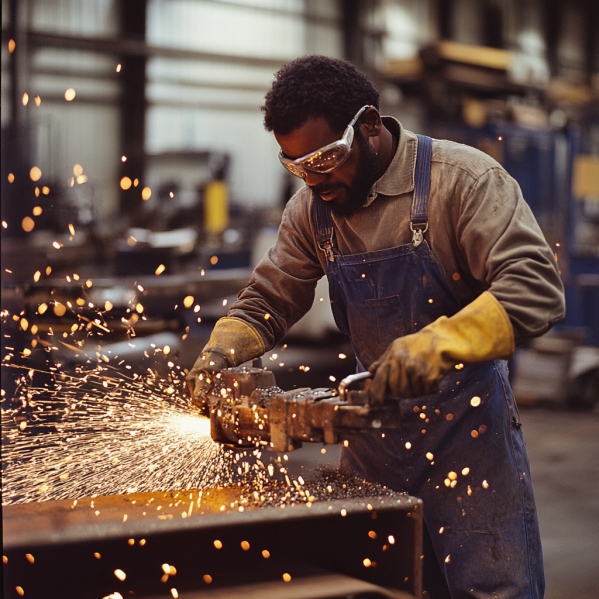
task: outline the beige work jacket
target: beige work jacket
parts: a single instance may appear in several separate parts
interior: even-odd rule
[[[477,149],[450,141],[433,139],[429,204],[429,227],[425,236],[458,300],[465,306],[486,289],[501,302],[512,322],[517,343],[544,333],[565,314],[564,292],[553,251],[548,245],[517,183],[498,162]],[[313,302],[315,285],[326,271],[326,256],[318,247],[312,213],[312,192],[304,186],[288,203],[284,211],[275,244],[256,267],[246,288],[242,290],[228,315],[242,318],[258,331],[268,349],[282,340],[289,328],[307,312]],[[349,218],[333,216],[336,252],[344,255],[376,251],[411,242],[410,210],[414,187],[414,172],[417,149],[417,136],[404,128],[396,119],[384,117],[385,126],[400,138],[397,150],[386,172],[374,185],[364,206]]]

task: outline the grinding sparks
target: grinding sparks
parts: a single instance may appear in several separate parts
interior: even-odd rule
[[[41,374],[36,372],[23,376],[21,392],[17,392],[16,399],[22,398],[14,409],[2,409],[3,451],[3,504],[53,499],[71,499],[77,497],[175,489],[187,489],[226,484],[227,470],[234,467],[224,457],[224,450],[209,437],[209,422],[192,411],[186,398],[164,392],[173,384],[153,377],[130,377],[115,373],[104,364],[89,370],[81,369],[76,376],[61,375],[54,391],[45,387],[37,388],[30,384]]]
[[[74,509],[78,502],[74,498],[221,487],[249,483],[235,502],[222,506],[221,510],[269,505],[282,507],[304,502],[309,508],[314,501],[353,497],[358,493],[370,496],[385,494],[387,490],[342,476],[338,473],[320,475],[320,481],[292,480],[283,466],[287,456],[263,464],[260,450],[231,453],[209,437],[209,420],[200,417],[183,393],[182,372],[170,360],[168,374],[164,379],[150,369],[141,374],[119,370],[124,360],[114,364],[97,344],[94,358],[90,358],[82,349],[82,341],[73,339],[63,345],[78,353],[79,363],[66,373],[56,361],[46,371],[10,364],[11,354],[2,366],[16,371],[17,388],[13,396],[2,401],[3,468],[2,475],[2,501],[4,505],[67,498]],[[96,309],[93,304],[65,299],[61,301],[53,299],[38,305],[37,314],[52,313],[58,317],[75,315],[82,323],[68,325],[72,334],[82,331],[92,335],[99,329],[107,333],[102,312],[79,314],[74,305]],[[35,334],[32,316],[23,314],[4,315],[17,323],[20,331]],[[186,504],[182,517],[195,517],[201,508],[199,501]],[[131,317],[144,314],[144,307],[136,299],[129,304]],[[55,351],[51,333],[35,341]],[[167,344],[160,348],[152,344],[156,354],[164,356],[174,353]],[[152,510],[158,519],[173,518],[169,514],[154,506]],[[119,580],[127,574],[114,565],[110,569]],[[107,512],[92,503],[92,514],[99,516]],[[188,295],[183,302],[192,306],[196,300]],[[107,299],[103,305],[105,312],[114,309]],[[176,570],[170,565],[165,577],[174,576]],[[214,540],[215,549],[222,549],[222,541]],[[87,280],[83,286],[91,289],[93,281]],[[138,292],[143,293],[143,286],[137,285]]]

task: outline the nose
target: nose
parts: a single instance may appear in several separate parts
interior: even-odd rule
[[[304,180],[307,186],[314,187],[326,181],[329,177],[329,173],[318,173],[311,171],[304,171],[305,173]]]

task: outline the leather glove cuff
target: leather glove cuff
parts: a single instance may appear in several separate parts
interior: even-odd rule
[[[236,366],[246,361],[264,354],[266,350],[264,342],[258,332],[245,321],[234,317],[223,317],[217,321],[210,338],[203,350],[200,360],[204,354],[213,354],[222,358],[226,361],[228,367]]]

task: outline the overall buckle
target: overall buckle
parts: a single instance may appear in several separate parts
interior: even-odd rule
[[[412,243],[414,247],[418,247],[424,239],[424,234],[428,229],[428,222],[420,223],[416,223],[410,222],[410,229],[413,234],[412,239]]]

